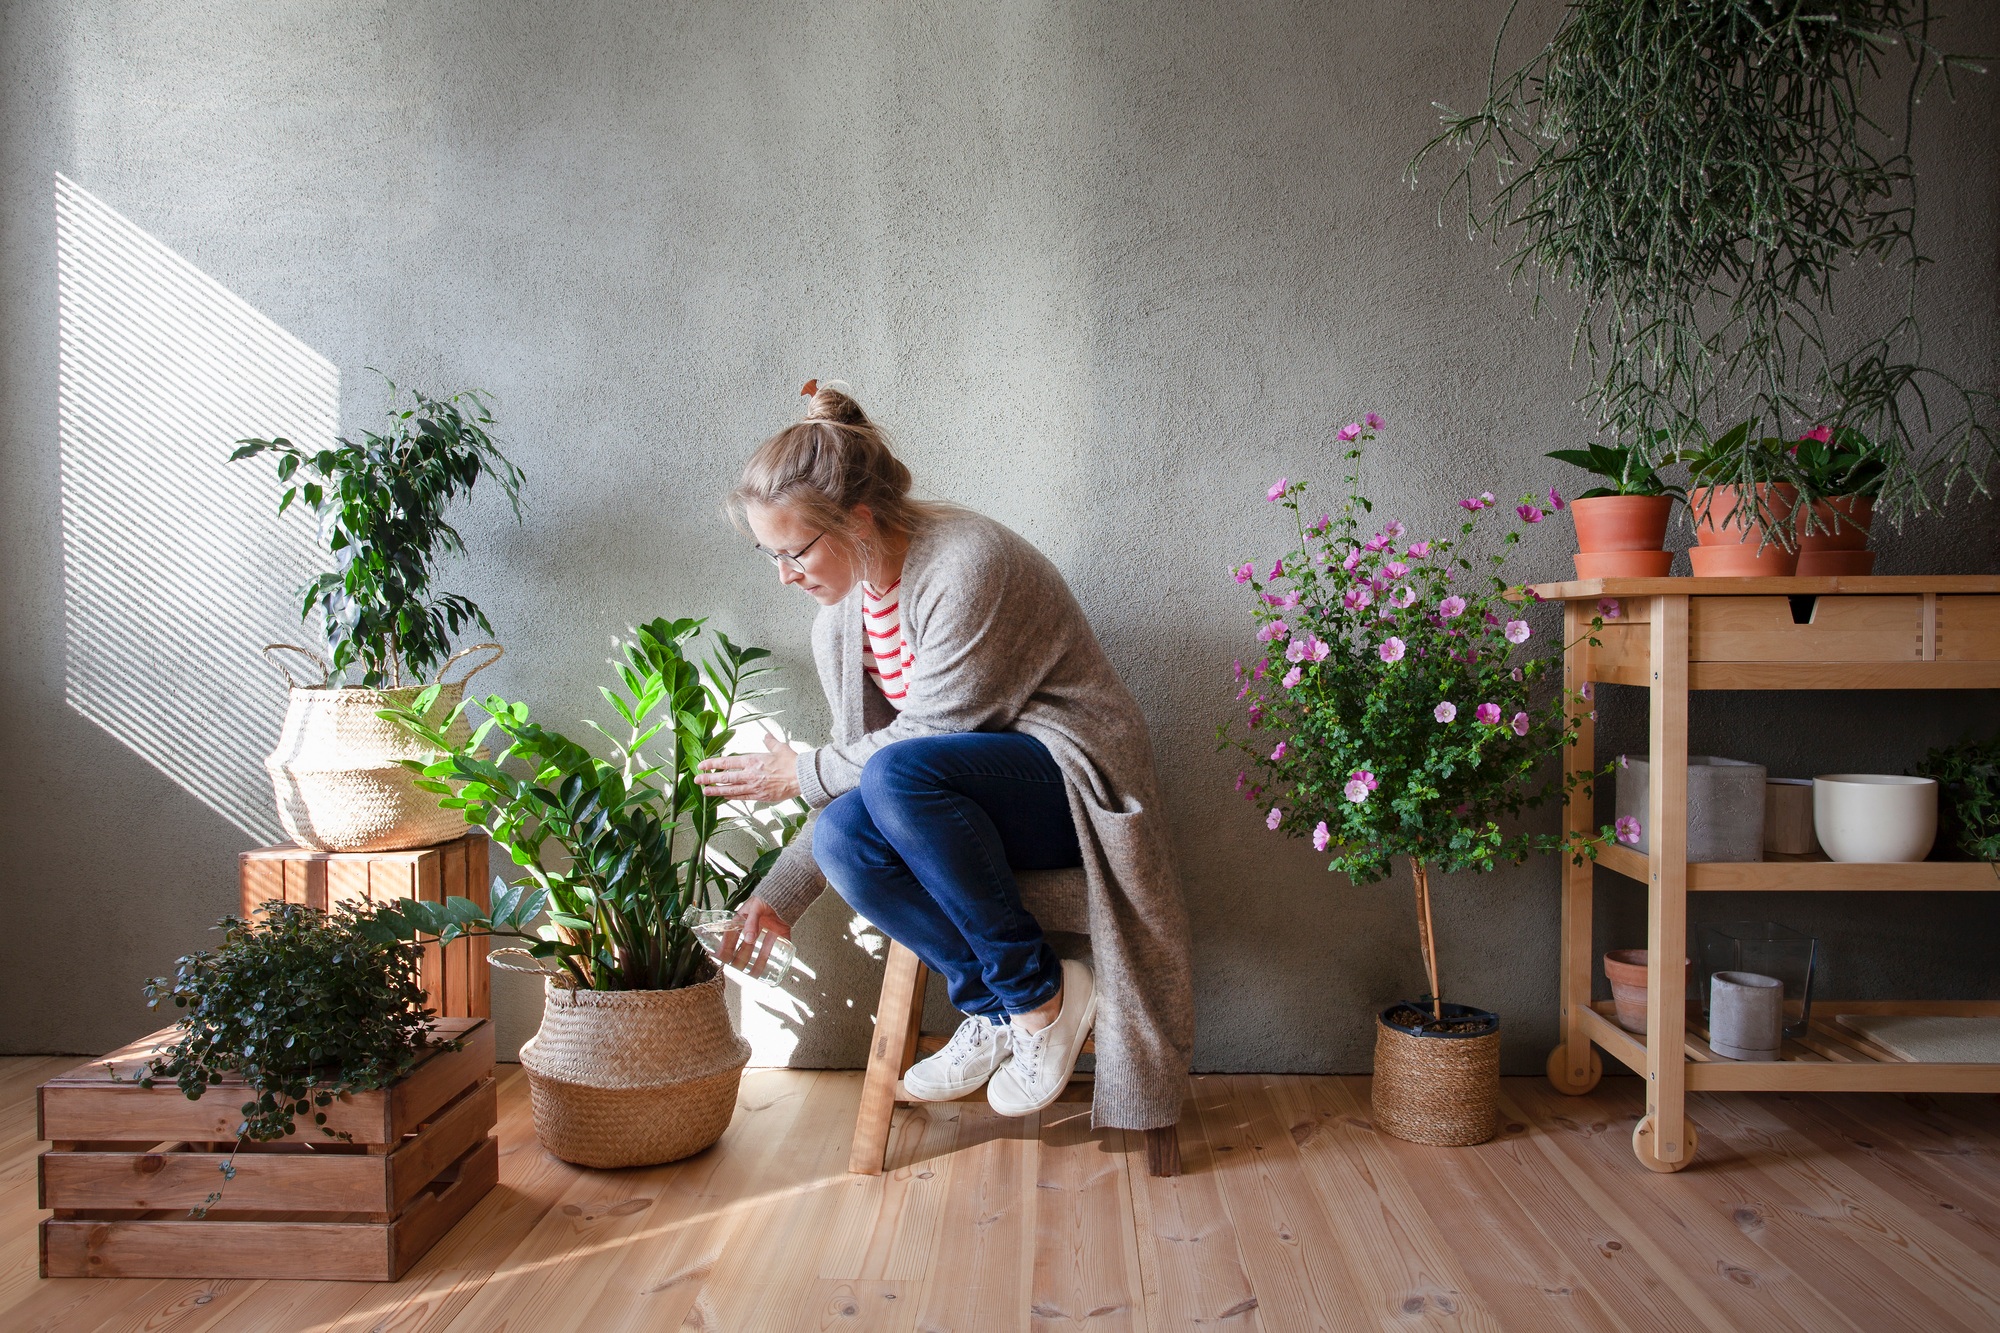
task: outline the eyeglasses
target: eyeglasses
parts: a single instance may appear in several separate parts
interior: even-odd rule
[[[794,572],[803,574],[802,559],[826,533],[822,531],[803,547],[792,553],[774,551],[759,544],[754,545],[755,550],[770,559],[773,563],[781,568],[788,568]]]

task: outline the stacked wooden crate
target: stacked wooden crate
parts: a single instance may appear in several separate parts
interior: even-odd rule
[[[44,1277],[174,1277],[393,1280],[401,1276],[497,1183],[498,1152],[492,1024],[481,1018],[447,1018],[434,1021],[434,1036],[459,1043],[457,1050],[431,1050],[410,1073],[386,1089],[347,1095],[326,1108],[328,1136],[307,1115],[282,1142],[237,1144],[234,1131],[249,1093],[241,1078],[227,1077],[190,1102],[170,1080],[145,1089],[137,1081],[141,1068],[176,1035],[168,1028],[43,1084],[38,1093],[39,1134],[51,1144],[39,1161],[40,1204],[54,1213],[41,1223],[41,1271]],[[226,1181],[221,1167],[234,1153],[234,1176]]]

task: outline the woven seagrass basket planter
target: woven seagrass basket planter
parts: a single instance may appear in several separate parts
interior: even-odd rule
[[[1373,1083],[1373,1116],[1378,1129],[1405,1141],[1440,1146],[1471,1146],[1493,1138],[1498,1123],[1499,1021],[1497,1015],[1463,1005],[1443,1004],[1444,1030],[1431,1030],[1392,1020],[1392,1016],[1429,1008],[1425,1005],[1397,1003],[1378,1014]]]
[[[402,760],[432,761],[438,756],[395,722],[377,715],[384,709],[411,707],[424,685],[382,690],[327,685],[325,665],[316,655],[292,645],[270,645],[265,652],[288,651],[313,661],[322,670],[320,684],[301,683],[286,672],[290,699],[278,742],[265,761],[282,827],[298,845],[315,851],[372,852],[426,847],[463,836],[465,825],[460,811],[440,808],[438,795],[417,787],[417,775],[403,767]],[[443,684],[429,716],[438,721],[462,700],[467,680],[490,659],[451,684]],[[471,733],[461,717],[445,733],[454,745],[463,745]],[[489,648],[498,659],[498,645],[478,645],[466,653]]]
[[[720,1138],[730,1122],[750,1045],[732,1029],[725,1004],[723,976],[718,970],[702,983],[667,991],[591,991],[548,980],[542,1028],[520,1048],[519,1058],[528,1076],[537,1137],[548,1150],[565,1161],[588,1167],[613,1168],[668,1163],[703,1150]]]

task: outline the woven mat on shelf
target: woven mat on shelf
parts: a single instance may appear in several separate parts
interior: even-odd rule
[[[1835,1021],[1910,1061],[1930,1063],[2000,1063],[2000,1017],[1838,1014]]]

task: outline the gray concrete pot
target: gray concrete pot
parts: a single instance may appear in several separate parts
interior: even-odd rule
[[[1687,860],[1691,862],[1755,862],[1763,859],[1767,769],[1762,765],[1711,756],[1689,755],[1687,779]],[[1616,815],[1637,819],[1642,833],[1635,849],[1644,855],[1650,848],[1648,804],[1650,765],[1644,757],[1620,756],[1616,782]]]

